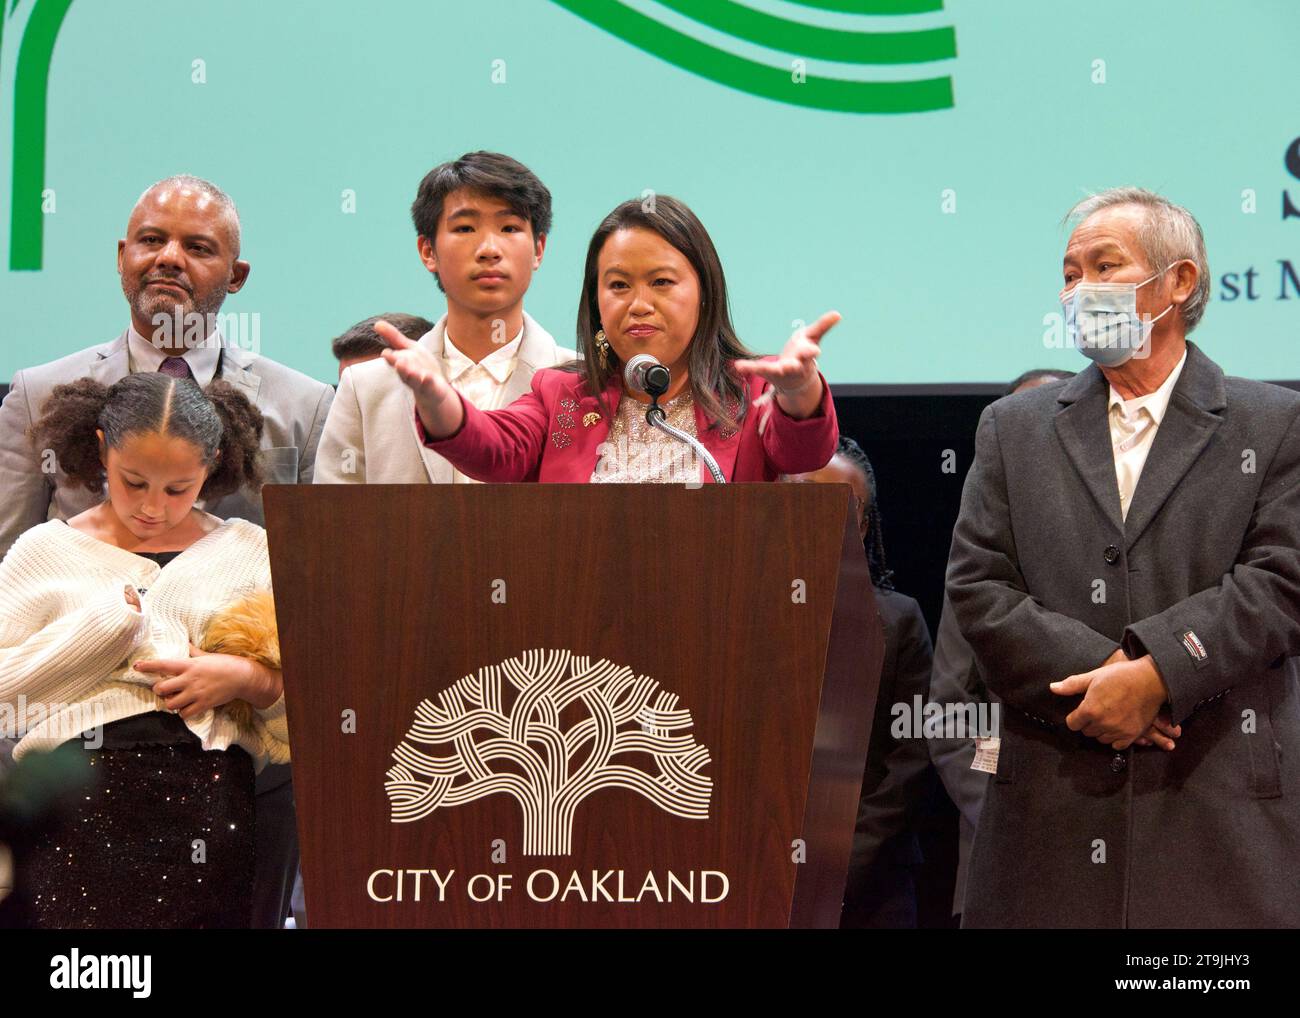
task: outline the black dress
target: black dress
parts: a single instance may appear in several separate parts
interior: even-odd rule
[[[250,924],[254,858],[254,771],[251,757],[240,747],[208,752],[180,718],[168,712],[149,712],[104,725],[101,745],[94,749],[100,733],[87,732],[55,751],[80,758],[70,770],[80,775],[75,793],[53,823],[37,834],[16,861],[16,892],[35,926],[43,928],[240,928]],[[178,552],[139,553],[165,566]]]

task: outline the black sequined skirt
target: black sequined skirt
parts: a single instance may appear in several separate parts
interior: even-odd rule
[[[252,760],[245,750],[207,751],[175,715],[154,713],[104,726],[102,748],[85,750],[90,775],[66,811],[35,839],[16,875],[16,890],[23,895],[36,927],[66,929],[246,928],[250,924],[254,861],[254,774]]]

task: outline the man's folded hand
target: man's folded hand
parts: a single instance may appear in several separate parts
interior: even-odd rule
[[[1141,745],[1156,744],[1167,750],[1174,748],[1173,738],[1181,735],[1181,727],[1171,725],[1167,716],[1161,725],[1160,708],[1169,700],[1169,692],[1150,654],[1130,661],[1120,649],[1097,668],[1050,684],[1051,692],[1064,696],[1083,696],[1082,702],[1065,718],[1068,727],[1121,751],[1136,742]]]

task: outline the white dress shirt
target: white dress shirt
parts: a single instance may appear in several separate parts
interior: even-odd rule
[[[186,349],[179,354],[160,349],[139,334],[132,324],[128,331],[127,348],[129,370],[133,373],[158,371],[163,361],[171,356],[182,356],[187,363],[196,383],[202,388],[206,387],[215,377],[223,340],[219,332],[214,332],[203,342]]]
[[[522,327],[512,341],[494,350],[477,363],[456,347],[449,333],[444,331],[444,343],[441,357],[445,376],[456,390],[478,410],[489,411],[503,407],[505,387],[515,368],[524,331]],[[454,469],[451,483],[480,483]]]
[[[1122,514],[1126,521],[1133,495],[1159,426],[1166,412],[1174,387],[1186,361],[1186,351],[1160,386],[1154,392],[1125,401],[1111,385],[1109,392],[1109,422]]]

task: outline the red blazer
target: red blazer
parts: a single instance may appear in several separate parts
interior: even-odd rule
[[[590,480],[610,428],[610,420],[600,415],[597,398],[586,394],[582,375],[557,369],[541,369],[534,374],[529,391],[501,410],[479,411],[461,397],[465,420],[456,435],[440,440],[429,439],[417,414],[415,424],[420,440],[472,479],[493,482],[585,483]],[[833,401],[823,378],[823,399],[815,415],[800,421],[787,416],[774,401],[749,410],[738,432],[712,428],[698,405],[695,409],[698,438],[714,457],[727,480],[740,482],[776,480],[779,475],[809,472],[827,465],[837,446],[838,430]],[[751,403],[770,387],[766,380],[746,375],[746,385]],[[623,392],[617,375],[604,394],[615,414]],[[701,462],[701,481],[712,482],[711,474]]]

